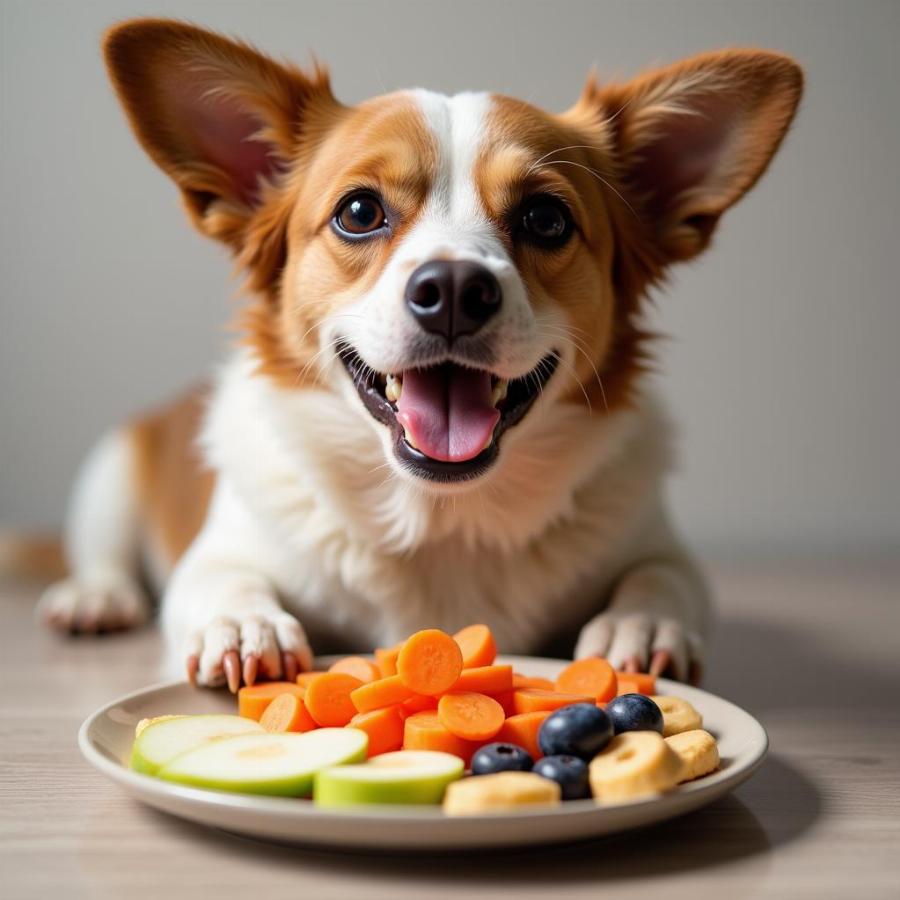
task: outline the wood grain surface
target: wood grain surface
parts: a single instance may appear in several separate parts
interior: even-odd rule
[[[820,563],[772,568],[719,566],[713,572],[721,612],[704,686],[754,712],[769,730],[772,754],[758,774],[731,796],[687,817],[639,832],[568,847],[463,857],[352,855],[266,845],[182,822],[133,802],[83,761],[75,744],[78,724],[100,704],[157,680],[159,637],[154,627],[118,637],[68,639],[51,634],[33,624],[34,587],[0,584],[0,894],[4,898],[219,898],[317,900],[436,898],[587,898],[621,896],[639,898],[875,898],[900,897],[900,565],[844,566]]]

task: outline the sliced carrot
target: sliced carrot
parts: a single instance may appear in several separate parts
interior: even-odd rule
[[[514,673],[513,678],[513,687],[516,689],[522,689],[531,688],[545,690],[555,690],[554,682],[546,678],[529,676],[523,675],[518,673]]]
[[[347,724],[357,711],[351,697],[352,692],[362,686],[362,682],[353,676],[345,673],[323,673],[309,683],[304,700],[308,711],[316,723],[324,727],[341,727]]]
[[[517,714],[546,710],[551,711],[569,705],[577,703],[588,703],[593,704],[597,701],[592,697],[585,695],[577,695],[537,689],[524,689],[514,691],[514,707]]]
[[[292,693],[281,693],[266,708],[259,721],[263,728],[270,732],[306,732],[318,728],[317,724],[310,715],[302,698]]]
[[[491,695],[494,697],[504,710],[505,716],[509,717],[515,714],[515,707],[514,702],[515,690],[509,690]]]
[[[414,692],[404,685],[399,675],[393,675],[358,687],[351,693],[351,700],[356,710],[360,712],[367,712],[377,709],[399,704],[413,696]]]
[[[543,721],[550,715],[550,710],[517,714],[506,719],[494,740],[500,742],[515,744],[524,748],[532,757],[535,761],[542,756],[538,743],[538,732]]]
[[[404,723],[403,749],[432,750],[450,753],[462,758],[467,765],[472,755],[480,744],[462,739],[450,732],[440,721],[438,711],[427,710],[410,715]]]
[[[497,701],[487,695],[475,692],[447,693],[439,699],[438,716],[441,723],[450,732],[460,738],[471,741],[486,741],[492,739],[500,729],[505,719],[503,708]]]
[[[463,658],[461,648],[452,637],[437,629],[425,629],[414,634],[406,640],[398,655],[397,662],[397,673],[405,686],[415,693],[431,695],[439,695],[448,690],[458,679],[463,666]]]
[[[403,644],[399,644],[392,648],[375,648],[375,657],[381,673],[381,677],[388,677],[397,674],[397,657]]]
[[[313,679],[326,672],[320,670],[314,671],[304,672],[299,674],[296,679],[297,684],[305,687],[309,685]]]
[[[488,626],[483,624],[476,624],[465,627],[452,636],[462,650],[464,668],[489,666],[493,663],[497,654],[497,648],[495,640]]]
[[[373,662],[362,657],[356,656],[348,656],[337,661],[329,668],[328,672],[340,672],[352,675],[364,683],[368,683],[381,678],[381,672],[379,667]]]
[[[399,704],[399,709],[401,716],[406,717],[420,711],[436,709],[438,704],[438,698],[434,696],[415,694]]]
[[[596,702],[604,702],[616,696],[617,678],[615,670],[604,658],[590,657],[573,661],[557,676],[555,690],[565,693],[588,695],[594,697]]]
[[[365,732],[369,738],[367,756],[372,757],[387,752],[398,750],[402,747],[404,731],[403,719],[397,706],[393,706],[354,715],[347,727],[357,728]]]
[[[272,682],[265,682],[240,688],[238,695],[238,715],[259,721],[263,713],[270,703],[278,696],[285,693],[290,693],[302,698],[306,692],[304,688],[292,682],[276,681]]]
[[[511,690],[513,686],[513,673],[511,665],[490,665],[486,666],[463,669],[457,681],[450,690],[454,692],[471,691],[492,695]]]
[[[651,697],[657,693],[656,686],[656,677],[652,675],[644,673],[633,673],[617,672],[617,694],[632,693],[640,693]]]

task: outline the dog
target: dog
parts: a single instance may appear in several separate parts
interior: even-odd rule
[[[167,669],[206,687],[293,676],[313,665],[313,651],[392,646],[416,629],[486,622],[505,652],[530,654],[561,645],[577,657],[604,655],[616,668],[697,680],[708,636],[711,603],[702,573],[668,521],[660,490],[672,460],[670,420],[648,382],[654,337],[642,322],[646,297],[673,263],[694,258],[708,246],[720,217],[763,174],[795,115],[802,90],[802,70],[787,56],[755,49],[705,53],[621,83],[600,85],[592,75],[572,108],[553,115],[520,100],[484,93],[440,94],[422,89],[386,94],[351,108],[337,101],[318,62],[309,72],[273,61],[249,46],[178,21],[139,18],[114,26],[103,38],[110,78],[140,144],[177,186],[192,224],[229,247],[247,281],[238,342],[211,385],[103,437],[76,480],[65,537],[70,576],[49,588],[39,604],[39,615],[57,629],[87,632],[133,627],[150,616],[147,585],[161,593]]]

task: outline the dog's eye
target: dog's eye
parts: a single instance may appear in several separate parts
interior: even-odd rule
[[[539,195],[528,200],[521,209],[520,230],[521,235],[537,245],[549,248],[560,246],[566,242],[572,233],[572,220],[568,208],[558,199],[545,195]]]
[[[346,235],[355,236],[367,235],[377,231],[384,227],[386,223],[386,214],[380,201],[373,194],[361,193],[352,196],[343,202],[333,219],[337,229]]]

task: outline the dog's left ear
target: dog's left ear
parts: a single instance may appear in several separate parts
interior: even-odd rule
[[[689,258],[706,248],[720,215],[750,189],[765,170],[790,125],[802,92],[803,79],[801,70],[790,57],[766,51],[736,50],[699,55],[674,65],[649,72],[626,84],[600,87],[591,77],[569,118],[601,127],[611,140],[626,196],[651,233],[666,262]]]

